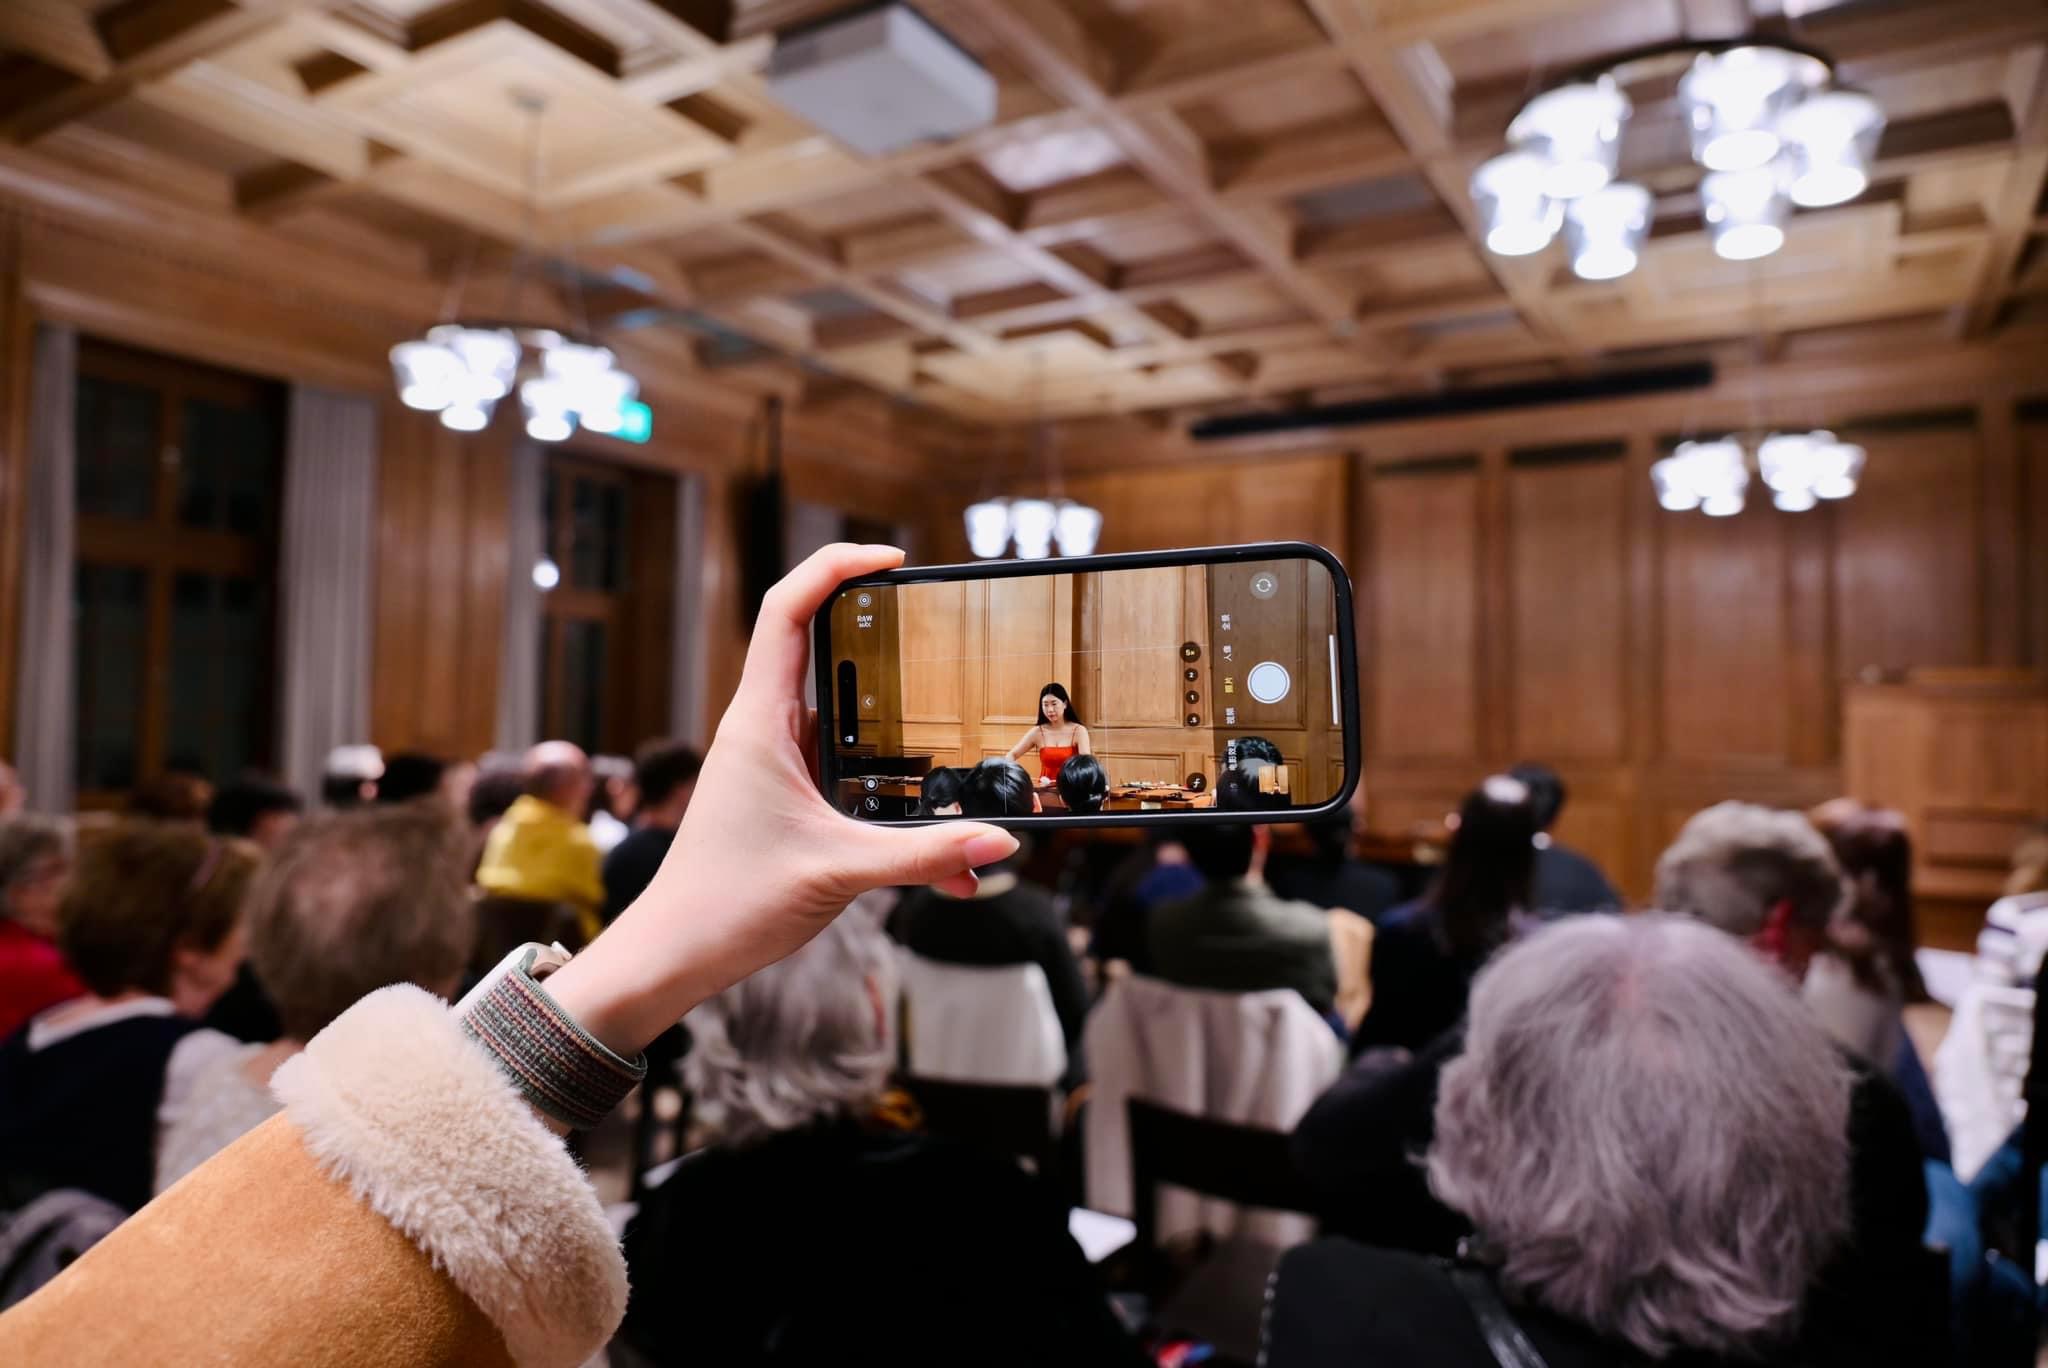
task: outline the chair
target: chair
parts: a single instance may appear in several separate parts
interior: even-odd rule
[[[1056,1156],[1057,1134],[1053,1119],[1057,1099],[1052,1089],[1028,1086],[969,1083],[912,1076],[901,1081],[923,1112],[926,1127],[932,1134],[955,1139],[1000,1157],[1029,1161],[1029,1166],[1042,1176],[1051,1174]]]
[[[1156,1292],[1164,1276],[1160,1247],[1158,1186],[1164,1182],[1239,1205],[1313,1216],[1315,1197],[1291,1165],[1287,1133],[1189,1115],[1132,1097],[1126,1102],[1132,1173],[1135,1246],[1147,1266],[1146,1279]],[[1285,1246],[1239,1233],[1221,1239],[1161,1304],[1156,1318],[1164,1331],[1206,1340],[1227,1356],[1246,1363],[1256,1361],[1266,1289]]]
[[[996,966],[965,966],[931,960],[900,949],[904,1057],[909,1075],[927,1080],[1019,1086],[1043,1090],[1056,1086],[1068,1066],[1064,1037],[1043,969],[1032,963]]]
[[[1343,1069],[1343,1048],[1325,1021],[1292,989],[1244,993],[1191,989],[1139,975],[1115,981],[1091,1014],[1085,1034],[1093,1094],[1085,1118],[1086,1205],[1118,1216],[1135,1214],[1126,1099],[1142,1099],[1193,1116],[1286,1133]],[[1160,1205],[1157,1224],[1163,1238],[1199,1227],[1221,1235],[1254,1229],[1271,1243],[1286,1244],[1306,1237],[1312,1225],[1295,1217],[1261,1213],[1248,1218],[1227,1203],[1176,1191]]]
[[[647,1074],[639,1086],[632,1142],[630,1202],[640,1203],[648,1185],[648,1174],[663,1160],[656,1154],[661,1128],[657,1100],[662,1091],[673,1090],[679,1095],[677,1115],[667,1128],[671,1139],[669,1159],[685,1154],[687,1133],[691,1118],[691,1095],[680,1078],[679,1067],[691,1044],[688,1030],[679,1024],[665,1031],[644,1050],[648,1065]]]

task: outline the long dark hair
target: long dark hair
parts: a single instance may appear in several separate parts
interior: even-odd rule
[[[1453,954],[1466,958],[1484,957],[1508,939],[1510,914],[1528,905],[1535,861],[1534,840],[1539,830],[1529,787],[1506,776],[1492,776],[1464,798],[1443,869],[1428,896],[1441,940]]]
[[[1052,696],[1058,698],[1064,706],[1064,722],[1068,725],[1081,725],[1066,688],[1058,682],[1050,682],[1040,690],[1037,703],[1036,724],[1043,725],[1043,701],[1046,696]]]

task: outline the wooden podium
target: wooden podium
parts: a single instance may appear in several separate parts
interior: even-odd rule
[[[2000,894],[2013,849],[2031,824],[2048,820],[2048,675],[2013,670],[1931,669],[1908,672],[1903,682],[1850,685],[1844,708],[1844,780],[1850,796],[1903,811],[1915,846],[1914,893],[1922,898],[1973,904],[1977,914]]]

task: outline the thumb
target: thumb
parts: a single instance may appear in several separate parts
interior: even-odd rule
[[[1018,838],[996,827],[975,823],[948,823],[929,827],[901,829],[866,827],[858,874],[864,887],[895,885],[939,885],[951,891],[971,892],[974,884],[970,871],[1010,857],[1018,848]]]

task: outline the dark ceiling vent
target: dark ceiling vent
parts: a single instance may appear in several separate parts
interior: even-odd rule
[[[1716,372],[1712,363],[1700,362],[1621,372],[1573,380],[1551,380],[1356,401],[1290,411],[1271,411],[1205,418],[1191,425],[1189,435],[1195,441],[1210,441],[1319,429],[1349,428],[1434,417],[1446,417],[1591,400],[1622,398],[1706,388],[1713,384]]]

